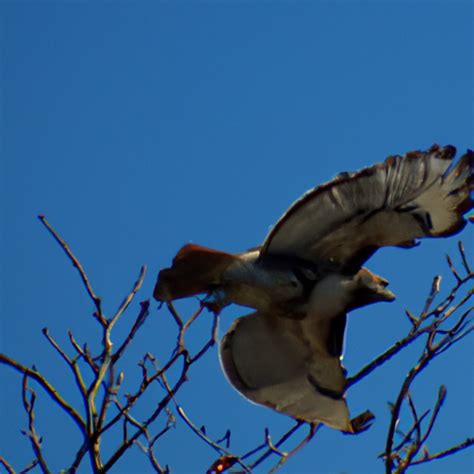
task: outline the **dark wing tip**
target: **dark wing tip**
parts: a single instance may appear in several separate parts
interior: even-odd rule
[[[427,153],[438,153],[440,154],[440,158],[447,159],[452,159],[455,155],[457,151],[455,146],[451,145],[439,146],[441,145],[435,144],[430,147],[430,148]]]
[[[441,159],[448,160],[452,160],[456,154],[457,151],[455,146],[451,145],[440,146],[439,144],[433,144],[429,149],[425,150],[413,150],[406,153],[403,156],[399,155],[389,156],[385,161],[386,165],[392,166],[397,159],[422,159],[426,157],[435,155],[436,158]]]

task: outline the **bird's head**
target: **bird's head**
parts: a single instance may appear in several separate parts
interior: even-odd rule
[[[389,283],[387,280],[373,273],[366,268],[362,267],[354,277],[353,281],[355,285],[351,302],[349,309],[350,310],[365,306],[373,303],[385,301],[386,302],[390,302],[395,299],[395,295],[387,287]]]

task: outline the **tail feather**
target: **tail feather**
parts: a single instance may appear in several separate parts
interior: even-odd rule
[[[220,283],[222,274],[238,257],[231,254],[193,244],[187,244],[180,249],[173,260],[172,267],[161,270],[158,276],[153,295],[156,300],[161,301],[168,301],[208,292],[216,285]]]

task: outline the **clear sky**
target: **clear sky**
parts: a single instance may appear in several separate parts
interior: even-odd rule
[[[229,251],[241,251],[261,243],[271,224],[303,192],[343,171],[352,171],[397,153],[426,148],[435,143],[456,145],[460,154],[473,145],[473,5],[471,1],[335,1],[75,2],[65,1],[1,2],[1,28],[1,350],[27,365],[35,363],[79,405],[70,374],[40,333],[45,325],[65,346],[69,327],[79,340],[98,334],[90,305],[75,271],[35,216],[43,212],[80,257],[109,315],[118,305],[144,263],[150,268],[139,301],[150,297],[158,269],[168,265],[179,247],[189,241]],[[370,261],[370,268],[388,278],[398,298],[394,303],[370,307],[351,314],[344,362],[351,374],[408,330],[404,308],[419,312],[434,275],[440,273],[450,280],[443,254],[455,253],[457,238],[427,241],[415,250],[386,249]],[[384,447],[388,416],[387,402],[394,400],[405,373],[420,352],[418,345],[349,391],[348,402],[354,416],[369,407],[378,418],[370,431],[352,438],[326,428],[281,471],[288,473],[381,473],[383,465],[377,457]],[[239,453],[261,443],[266,425],[276,437],[293,424],[288,418],[247,402],[230,387],[222,374],[215,348],[198,365],[177,399],[198,425],[206,424],[209,435],[219,437],[229,428],[233,431],[233,448]],[[473,435],[472,337],[432,364],[413,389],[421,410],[433,406],[439,384],[447,384],[448,398],[429,446],[434,452]],[[20,403],[20,376],[0,366],[1,408],[0,452],[18,469],[33,459],[28,442],[19,432],[28,423]],[[79,439],[74,427],[45,396],[38,403],[38,430],[44,435],[45,455],[55,472],[69,463]],[[203,472],[217,455],[179,423],[156,450],[160,461],[179,473]],[[127,390],[132,390],[139,374],[136,362],[147,351],[164,357],[173,341],[168,313],[152,304],[152,313],[124,364]],[[473,450],[415,469],[417,473],[468,473],[474,470]],[[115,472],[151,472],[148,462],[137,449],[116,465]],[[234,318],[247,309],[227,310],[222,316],[221,336]],[[190,336],[191,342],[203,340],[207,328],[203,321]],[[461,235],[468,249],[474,254],[472,226]],[[192,313],[193,301],[178,305],[184,315]],[[126,318],[133,319],[139,304],[135,303]],[[154,408],[152,397],[143,412]],[[125,323],[118,328],[117,339],[126,327]]]

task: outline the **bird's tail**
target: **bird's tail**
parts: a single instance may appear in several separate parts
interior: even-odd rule
[[[200,246],[193,244],[187,244],[180,249],[173,260],[171,267],[161,270],[158,276],[153,295],[156,300],[165,302],[194,295],[211,291],[217,285],[221,283],[221,278],[224,271],[234,262],[239,258],[235,255]]]

